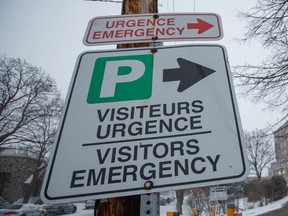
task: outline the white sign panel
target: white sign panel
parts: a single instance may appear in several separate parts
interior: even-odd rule
[[[216,201],[223,200],[227,200],[228,196],[227,195],[227,187],[223,186],[225,187],[210,187],[210,201]]]
[[[246,154],[241,138],[242,131],[225,51],[223,47],[215,45],[193,45],[174,47],[160,47],[152,52],[150,48],[130,50],[118,50],[98,52],[87,52],[80,55],[76,65],[58,134],[50,160],[42,190],[42,198],[47,202],[59,202],[106,198],[196,187],[234,182],[244,180],[248,173]]]
[[[157,14],[127,15],[107,17],[98,17],[91,19],[88,24],[84,38],[83,43],[88,46],[116,43],[131,43],[148,42],[184,40],[220,40],[223,36],[222,26],[220,17],[216,14],[210,14]]]

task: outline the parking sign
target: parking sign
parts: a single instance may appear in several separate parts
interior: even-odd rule
[[[246,153],[242,141],[242,130],[225,50],[223,46],[211,45],[190,45],[186,46],[168,47],[148,48],[129,50],[118,50],[97,52],[93,51],[84,53],[79,56],[71,83],[64,111],[42,189],[42,198],[47,202],[59,202],[106,198],[164,191],[228,183],[245,179],[248,173],[248,166]]]

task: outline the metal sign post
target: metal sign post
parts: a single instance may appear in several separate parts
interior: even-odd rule
[[[160,215],[159,210],[160,207],[159,202],[160,197],[159,193],[150,193],[152,194],[147,194],[141,195],[140,213],[140,216],[158,216]]]

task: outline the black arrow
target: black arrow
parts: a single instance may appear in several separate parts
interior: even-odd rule
[[[182,58],[178,58],[177,61],[180,67],[179,68],[165,69],[163,71],[163,82],[176,81],[180,81],[180,83],[177,90],[178,92],[182,92],[204,78],[215,72],[216,71],[193,62],[191,62],[187,60]]]

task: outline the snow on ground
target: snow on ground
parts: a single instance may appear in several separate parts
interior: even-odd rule
[[[255,216],[268,212],[272,211],[276,209],[278,209],[282,207],[282,205],[288,202],[288,196],[286,196],[286,197],[280,200],[274,202],[262,207],[258,207],[256,208],[243,211],[242,215],[245,216]]]
[[[282,205],[288,202],[288,196],[286,196],[286,197],[280,200],[274,202],[262,207],[256,207],[252,209],[247,209],[249,210],[242,211],[242,216],[256,216],[278,209],[282,207]],[[166,212],[169,211],[175,211],[176,209],[175,205],[170,205],[168,206],[160,206],[160,216],[166,216]],[[240,208],[242,207],[240,203]],[[182,215],[185,216],[189,216],[187,215]]]
[[[255,216],[260,215],[264,213],[278,209],[282,207],[282,205],[288,202],[288,196],[280,200],[274,202],[266,206],[253,208],[253,209],[246,210],[242,212],[242,216]],[[94,215],[93,210],[89,209],[85,209],[85,204],[83,203],[75,203],[76,206],[77,204],[77,212],[70,215],[77,216],[92,216]],[[166,212],[169,211],[175,211],[175,205],[174,201],[171,205],[161,206],[160,207],[160,216],[166,216]]]

